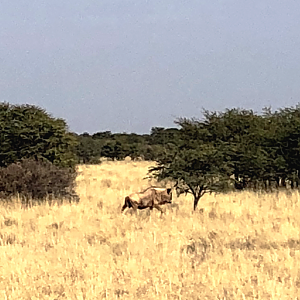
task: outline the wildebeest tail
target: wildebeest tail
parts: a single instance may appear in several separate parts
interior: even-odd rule
[[[125,202],[122,208],[121,212],[123,212],[128,206],[128,208],[132,207],[130,200],[130,197],[128,196],[125,197]]]

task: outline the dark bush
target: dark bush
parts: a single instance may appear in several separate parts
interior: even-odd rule
[[[47,161],[39,161],[31,159],[24,159],[19,162],[11,164],[8,167],[0,169],[0,197],[4,199],[9,199],[14,196],[19,196],[20,198],[28,203],[29,200],[37,200],[41,201],[45,200],[62,199],[67,199],[70,201],[78,201],[78,197],[74,191],[75,185],[76,171],[72,168],[60,168]]]

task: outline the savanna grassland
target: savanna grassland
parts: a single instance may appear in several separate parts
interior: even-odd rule
[[[99,166],[79,166],[77,190],[81,200],[78,204],[44,205],[23,209],[17,201],[0,205],[0,299],[187,299],[300,299],[300,210],[299,193],[258,194],[247,192],[204,196],[199,205],[201,212],[192,213],[192,199],[183,195],[173,200],[175,204],[164,206],[165,214],[161,217],[160,212],[144,210],[135,215],[129,210],[121,215],[120,210],[125,196],[134,191],[138,191],[150,185],[144,178],[151,163],[123,161],[119,162],[105,162]]]

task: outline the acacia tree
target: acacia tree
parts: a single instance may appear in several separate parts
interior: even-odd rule
[[[194,198],[194,210],[196,210],[199,201],[205,193],[222,191],[228,187],[229,180],[232,170],[230,163],[227,159],[227,149],[226,145],[216,144],[209,142],[205,142],[200,138],[207,133],[203,123],[193,120],[181,119],[176,122],[182,127],[179,134],[178,145],[172,151],[168,151],[156,159],[158,165],[149,169],[150,176],[154,177],[160,181],[166,179],[177,182],[174,186],[182,192],[191,193]]]

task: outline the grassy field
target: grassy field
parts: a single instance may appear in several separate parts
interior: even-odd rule
[[[149,162],[106,162],[99,166],[80,166],[77,191],[81,199],[80,204],[48,205],[37,206],[24,210],[18,202],[0,205],[0,299],[171,299],[300,299],[300,206],[298,193],[256,194],[247,192],[222,195],[205,195],[198,208],[203,208],[203,213],[192,213],[192,198],[183,196],[173,199],[177,205],[164,206],[166,213],[161,217],[158,211],[139,211],[137,215],[132,214],[130,210],[121,215],[120,210],[125,196],[134,191],[138,191],[148,186],[149,182],[144,180]]]

